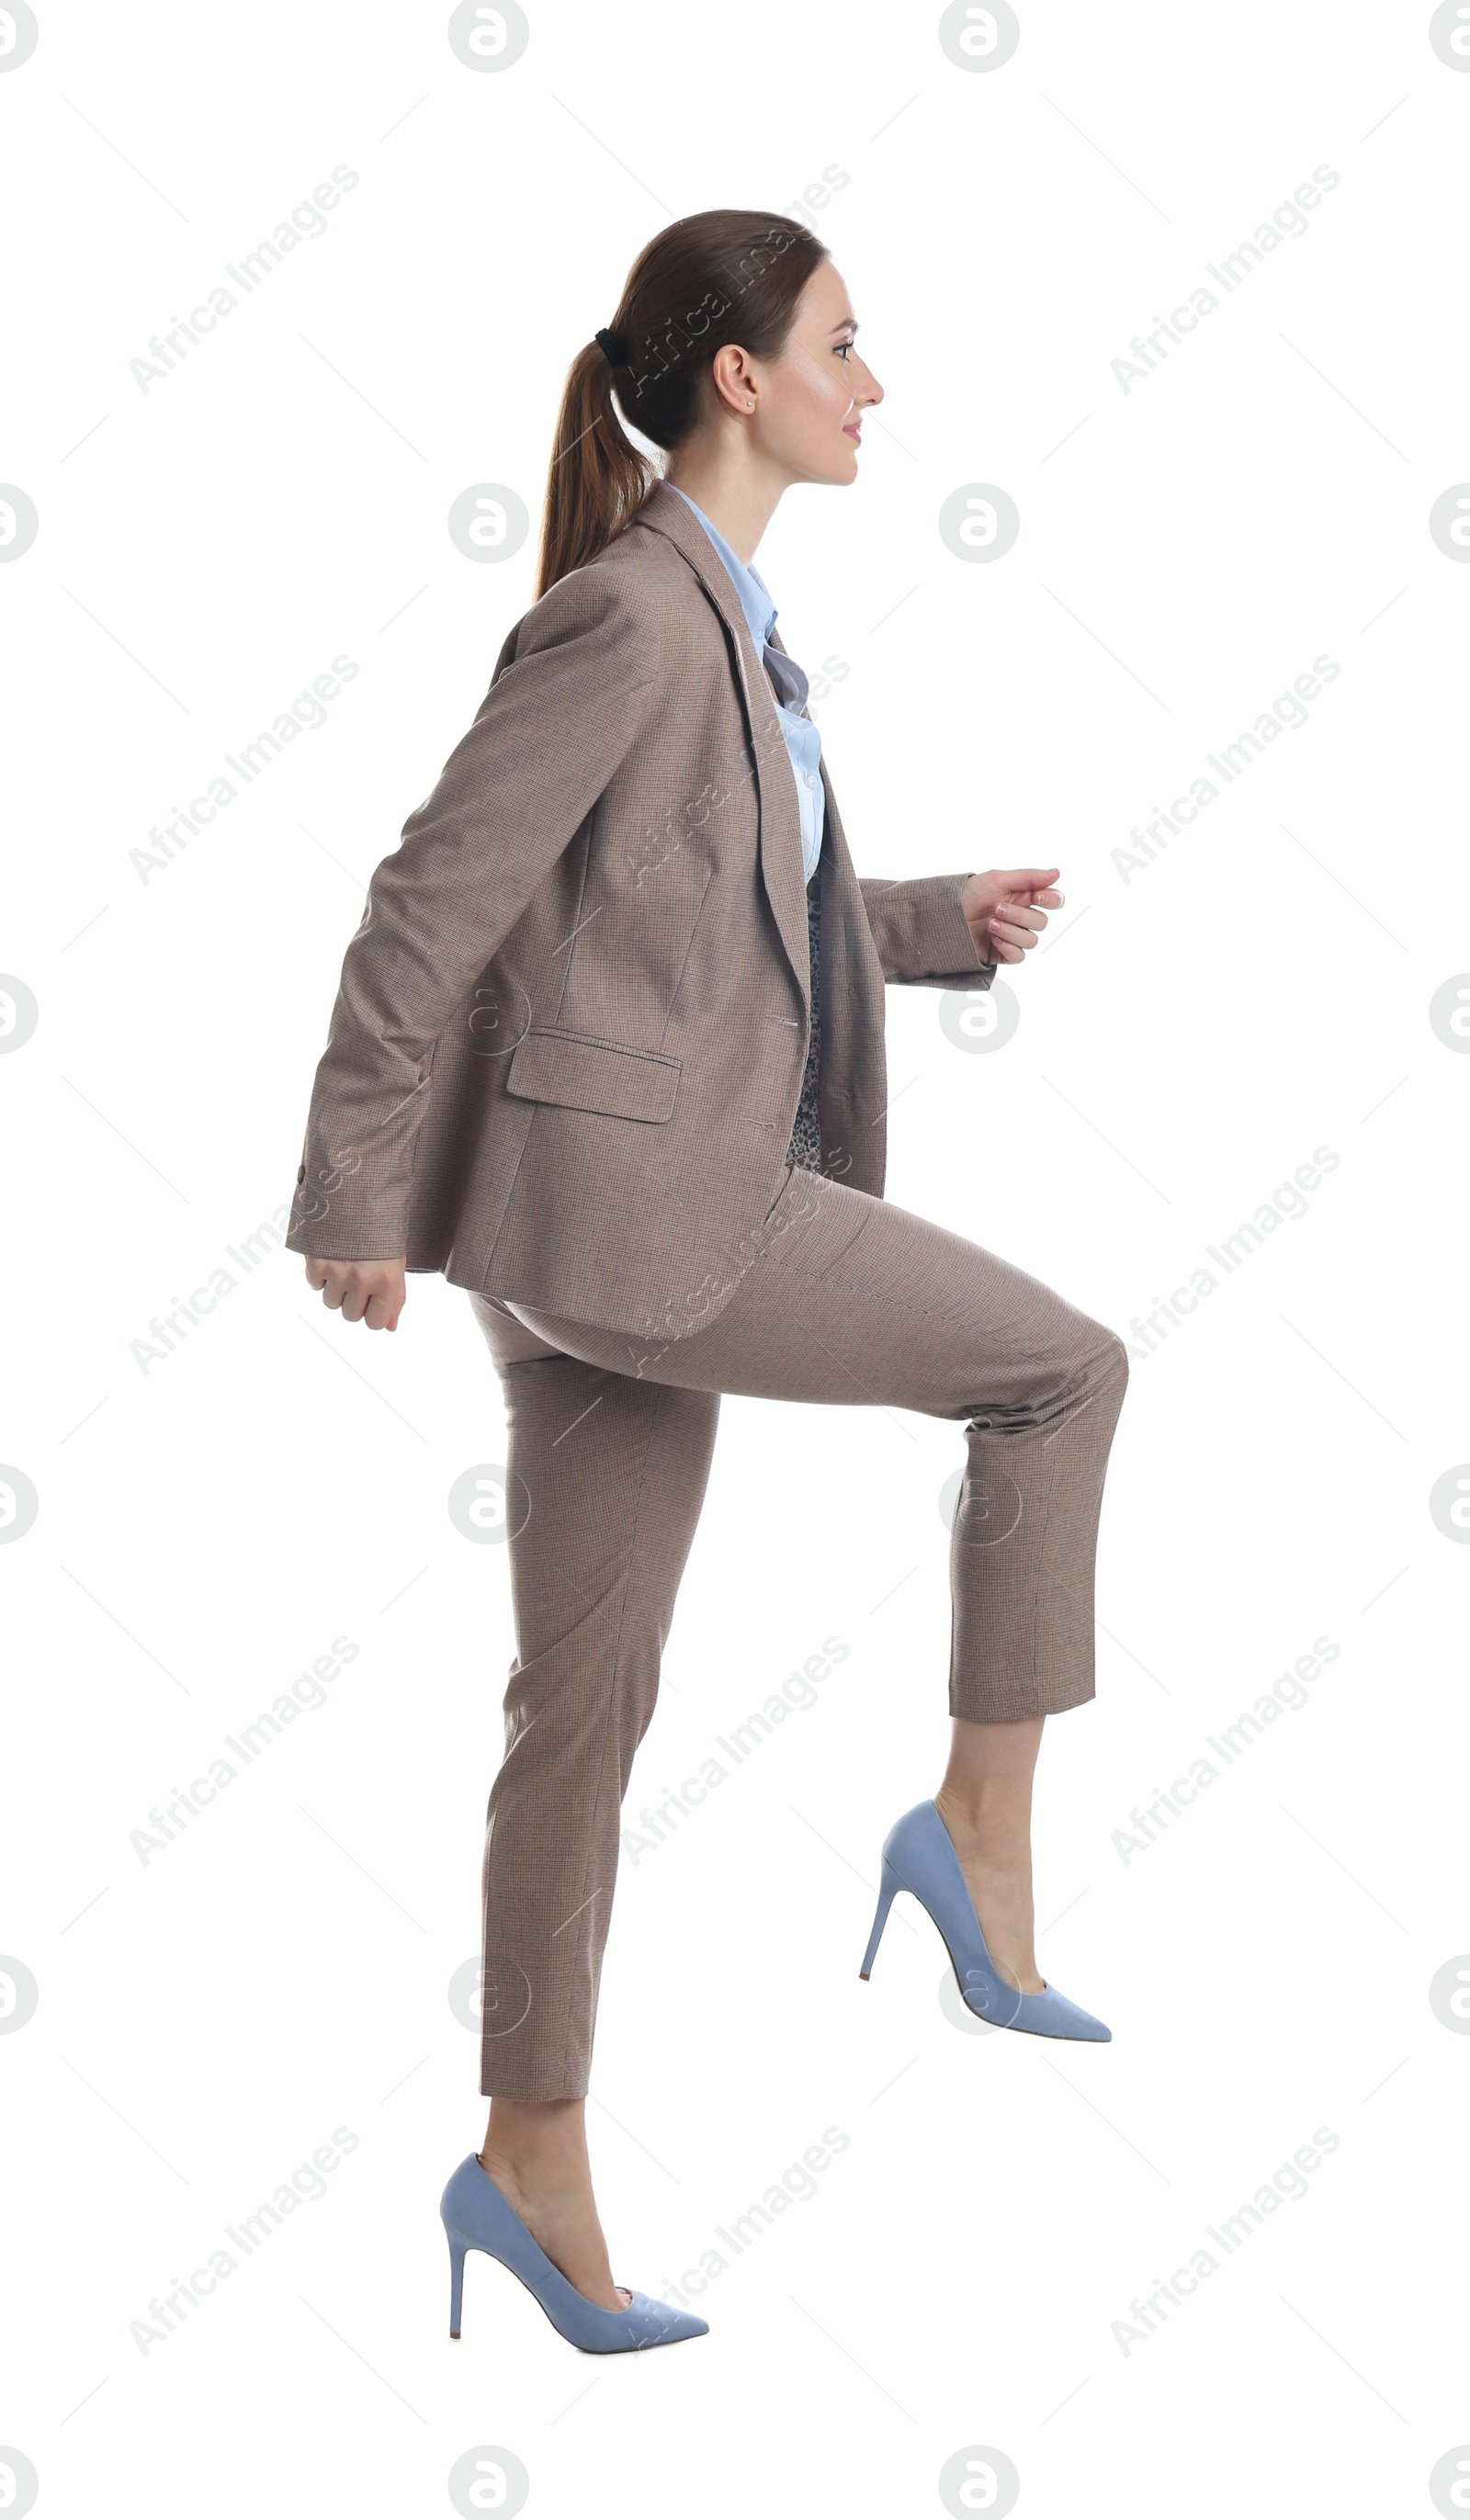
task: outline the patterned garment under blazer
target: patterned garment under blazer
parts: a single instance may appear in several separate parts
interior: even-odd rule
[[[760,1232],[780,1191],[809,1040],[809,948],[798,803],[773,693],[735,590],[696,516],[662,484],[621,537],[548,592],[509,634],[480,712],[372,880],[363,921],[346,951],[327,1047],[317,1070],[287,1244],[299,1254],[389,1260],[540,1311],[645,1337],[685,1336],[715,1319],[761,1248]],[[963,873],[886,882],[855,875],[824,765],[825,828],[821,863],[821,1172],[880,1197],[885,1174],[884,981],[973,991],[991,985],[959,905]]]

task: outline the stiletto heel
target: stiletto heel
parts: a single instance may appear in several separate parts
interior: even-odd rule
[[[613,2312],[600,2308],[576,2289],[547,2256],[474,2154],[468,2155],[453,2173],[442,2194],[440,2211],[449,2244],[451,2264],[451,2337],[460,2335],[465,2256],[475,2248],[506,2266],[532,2292],[557,2331],[581,2350],[597,2354],[640,2350],[708,2333],[708,2323],[694,2314],[683,2312],[634,2289],[629,2306]]]
[[[865,1981],[869,1978],[872,1964],[894,1897],[903,1884],[898,1874],[885,1857],[882,1862],[880,1887],[875,1917],[866,1954],[860,1971],[860,1977]]]
[[[993,1965],[954,1843],[933,1799],[914,1807],[895,1823],[883,1843],[881,1883],[877,1912],[861,1975],[869,1974],[893,1897],[899,1889],[907,1889],[919,1901],[944,1940],[965,2006],[993,2025],[1044,2036],[1100,2043],[1112,2040],[1109,2028],[1047,1983],[1037,1993],[1025,1993],[1004,1982]]]
[[[461,2337],[464,2269],[466,2256],[469,2243],[459,2233],[451,2229],[447,2233],[451,2266],[451,2318],[450,2336],[453,2341]]]

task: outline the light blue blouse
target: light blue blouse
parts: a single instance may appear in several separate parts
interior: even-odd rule
[[[811,720],[799,714],[808,699],[809,679],[791,657],[766,644],[779,616],[768,589],[755,568],[741,561],[697,504],[680,491],[704,528],[737,592],[756,649],[762,656],[775,693],[778,713],[796,783],[805,876],[810,882],[820,857],[824,820],[824,797],[820,776],[821,733]]]

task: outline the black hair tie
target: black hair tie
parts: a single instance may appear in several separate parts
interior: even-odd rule
[[[601,348],[611,367],[620,369],[628,364],[626,346],[617,335],[609,329],[603,329],[597,332],[595,338],[598,344]]]

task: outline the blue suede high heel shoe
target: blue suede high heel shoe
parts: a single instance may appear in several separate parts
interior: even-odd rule
[[[547,2256],[473,2153],[461,2162],[443,2190],[440,2209],[449,2244],[451,2267],[451,2338],[461,2335],[464,2266],[468,2250],[478,2249],[508,2267],[531,2292],[558,2332],[585,2353],[610,2353],[645,2349],[708,2333],[707,2321],[634,2290],[629,2307],[616,2311],[601,2310],[575,2288]]]
[[[955,1846],[932,1798],[905,1814],[891,1828],[882,1846],[881,1881],[876,1914],[860,1975],[868,1980],[893,1899],[900,1890],[909,1890],[923,1906],[946,1943],[962,1999],[969,2009],[993,2025],[1054,2038],[1109,2043],[1109,2027],[1047,1984],[1039,1993],[1024,1993],[1003,1981],[992,1964]]]

